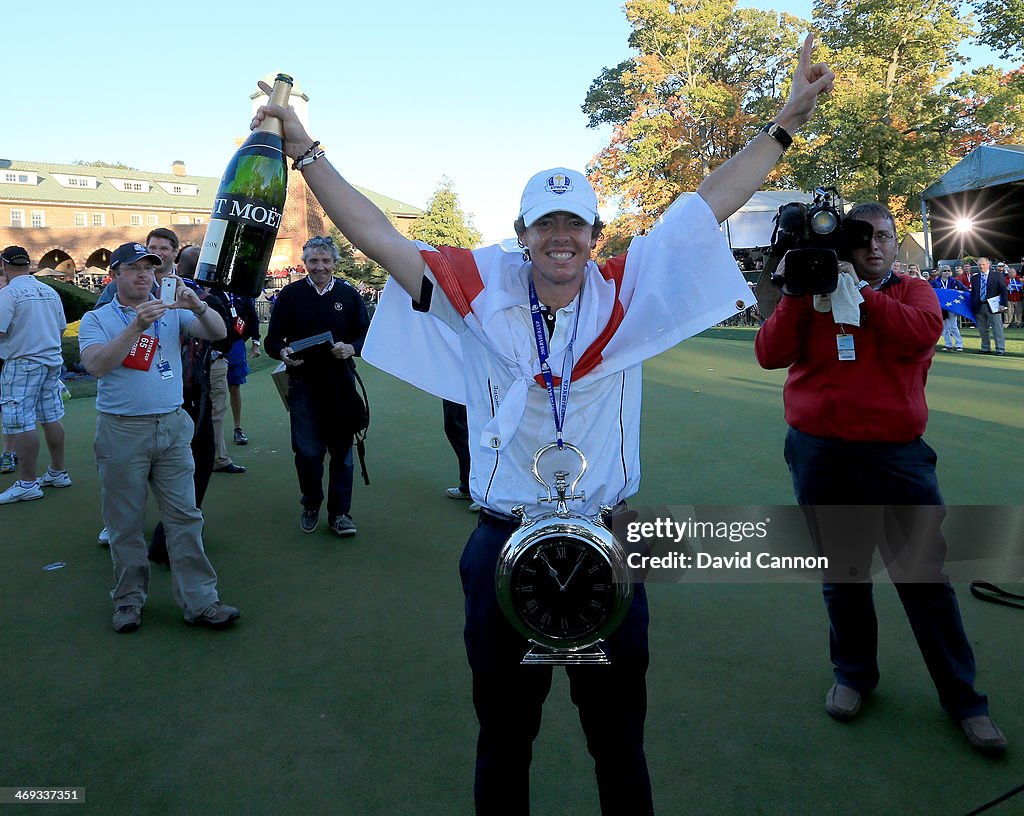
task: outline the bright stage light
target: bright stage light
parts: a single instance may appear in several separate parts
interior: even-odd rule
[[[955,223],[956,232],[965,233],[972,231],[973,227],[973,221],[969,218],[959,218]]]

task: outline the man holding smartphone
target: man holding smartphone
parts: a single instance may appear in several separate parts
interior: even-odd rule
[[[224,320],[185,285],[176,285],[176,300],[170,305],[152,297],[155,266],[161,259],[138,243],[127,243],[112,252],[110,266],[118,292],[112,302],[83,316],[79,336],[82,362],[88,372],[98,378],[96,450],[104,518],[108,526],[115,585],[111,593],[115,609],[112,624],[116,632],[125,633],[138,630],[148,591],[150,569],[143,529],[148,483],[152,483],[165,527],[175,601],[183,609],[186,621],[220,628],[238,619],[239,611],[219,601],[216,575],[205,554],[202,541],[203,516],[196,506],[190,445],[194,424],[182,407],[182,368],[180,346],[183,336],[214,340],[226,336]]]

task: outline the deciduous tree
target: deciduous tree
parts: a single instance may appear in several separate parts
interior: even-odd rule
[[[817,0],[813,18],[822,35],[823,54],[839,75],[832,97],[822,104],[805,137],[788,158],[794,180],[804,188],[823,183],[838,187],[849,200],[876,200],[887,204],[906,222],[916,212],[916,194],[950,166],[950,153],[957,140],[955,124],[942,89],[956,64],[963,62],[958,49],[972,29],[959,15],[956,3],[946,0]]]
[[[737,9],[734,0],[692,0],[678,3],[665,0],[626,0],[625,11],[633,30],[629,42],[639,53],[635,58],[603,71],[592,84],[583,107],[592,127],[611,123],[614,131],[609,145],[594,158],[588,172],[600,195],[621,201],[623,213],[608,226],[599,252],[608,255],[622,248],[624,239],[648,227],[682,191],[693,191],[709,172],[735,154],[779,106],[785,80],[795,60],[799,34],[807,25],[791,15],[752,9]]]
[[[480,242],[481,234],[474,227],[471,220],[463,211],[450,178],[443,177],[427,206],[426,210],[409,231],[412,238],[437,246],[447,246],[467,248],[473,248]]]
[[[1024,132],[1024,68],[1006,74],[992,66],[985,66],[966,74],[962,74],[944,89],[950,108],[950,116],[954,119],[959,140],[950,153],[953,159],[959,159],[978,146],[985,144],[1002,144],[1019,143]]]
[[[993,48],[1004,58],[1020,61],[1024,55],[1022,48],[1024,41],[1024,0],[976,0],[973,4],[978,16],[979,30],[979,41]]]
[[[354,283],[362,283],[379,290],[386,283],[388,275],[385,269],[369,258],[362,262],[356,258],[353,246],[336,227],[332,226],[328,232],[339,252],[339,259],[335,264],[333,273]]]

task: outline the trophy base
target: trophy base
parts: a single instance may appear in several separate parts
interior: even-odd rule
[[[551,666],[562,665],[566,666],[579,665],[610,665],[611,661],[599,644],[581,650],[555,650],[535,643],[521,660],[521,665],[544,665]]]

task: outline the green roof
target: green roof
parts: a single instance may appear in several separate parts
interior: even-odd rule
[[[0,159],[0,199],[79,204],[90,206],[106,205],[128,207],[199,210],[210,211],[219,182],[219,178],[152,172],[86,165],[66,164]],[[96,178],[96,189],[63,186],[54,177],[54,173]],[[2,173],[6,170],[35,172],[39,176],[35,185],[4,182]],[[118,190],[109,179],[119,179],[149,182],[153,185],[149,192],[126,192]],[[160,187],[158,182],[197,186],[198,195],[175,195]]]
[[[423,215],[423,210],[414,206],[383,195],[359,186],[354,185],[352,186],[372,201],[378,208],[387,213],[402,216],[417,217]]]
[[[172,173],[162,173],[87,165],[63,164],[6,159],[0,159],[0,200],[13,200],[80,204],[84,206],[112,206],[157,209],[210,211],[220,178],[190,175],[179,176]],[[361,187],[356,187],[382,211],[396,215],[414,217],[423,214],[419,208]],[[93,177],[98,181],[96,188],[65,187],[54,178],[54,174]],[[152,183],[149,192],[125,192],[117,189],[109,179],[135,180]],[[39,177],[36,184],[5,183],[3,175],[4,170],[36,173]],[[173,184],[194,185],[198,191],[197,195],[172,194],[159,186],[159,182]]]

